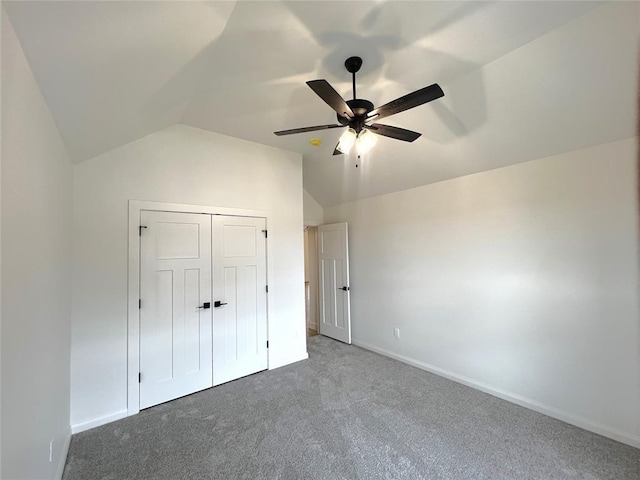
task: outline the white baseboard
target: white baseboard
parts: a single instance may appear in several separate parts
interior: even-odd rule
[[[134,414],[138,413],[138,410],[133,410],[130,412],[126,409],[122,409],[122,410],[74,424],[71,427],[71,433],[75,434],[94,428],[113,422]],[[270,359],[268,369],[271,370],[297,362],[308,359],[308,353],[304,351],[304,354],[282,358]]]
[[[94,418],[89,420],[74,424],[71,427],[71,433],[74,434],[82,432],[114,421],[127,417],[127,409],[123,409],[113,413]]]
[[[58,480],[61,480],[63,475],[70,444],[71,438],[71,430],[69,429],[66,433],[63,442],[62,447],[58,461],[55,478]]]
[[[492,386],[423,362],[376,346],[365,342],[353,339],[353,345],[375,352],[421,369],[456,382],[460,383],[481,391],[565,422],[640,449],[640,436],[615,429],[542,403]]]
[[[270,359],[268,370],[272,370],[300,361],[308,359],[309,357],[307,352],[303,352],[305,353],[300,355],[295,356],[282,358]]]

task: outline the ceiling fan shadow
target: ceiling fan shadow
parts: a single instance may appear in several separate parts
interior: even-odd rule
[[[425,133],[426,137],[433,141],[443,144],[459,138],[468,136],[481,127],[487,120],[487,109],[485,87],[482,67],[478,67],[464,75],[447,84],[443,85],[445,96],[441,102],[435,102],[431,103],[432,110],[439,122],[444,128],[431,130]]]
[[[376,104],[387,102],[391,98],[403,95],[419,86],[436,82],[442,87],[445,96],[422,107],[410,110],[394,117],[394,121],[400,126],[421,132],[425,138],[440,144],[446,144],[457,138],[466,136],[486,122],[486,98],[482,66],[469,61],[460,59],[448,53],[430,48],[425,48],[414,44],[397,52],[388,61],[377,84],[372,88],[371,99]]]
[[[475,15],[481,12],[490,6],[490,2],[479,1],[471,2],[407,2],[403,3],[380,0],[364,15],[359,24],[363,29],[381,32],[401,31],[402,38],[405,43],[410,44],[435,34],[452,26],[463,23]]]
[[[469,130],[459,117],[447,106],[442,102],[432,105],[434,113],[437,115],[442,124],[446,126],[451,133],[456,137],[464,136],[468,134]]]

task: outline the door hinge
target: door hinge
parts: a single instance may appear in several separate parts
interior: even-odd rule
[[[141,236],[142,229],[146,229],[148,227],[146,226],[140,225],[139,228],[139,236]]]
[[[267,339],[266,343],[266,347],[269,348],[269,342]]]
[[[268,289],[268,285],[266,285],[265,288],[266,293],[270,292],[269,291]]]
[[[268,229],[267,231],[266,229],[261,231],[264,233],[266,239],[267,237],[268,239]]]
[[[139,309],[141,309],[141,299],[140,298],[138,303],[139,305]]]
[[[139,373],[138,376],[138,382],[141,383],[141,373]]]

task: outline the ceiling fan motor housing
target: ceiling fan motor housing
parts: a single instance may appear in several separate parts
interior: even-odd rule
[[[364,99],[355,99],[351,100],[347,100],[346,102],[353,112],[355,116],[351,119],[337,114],[337,120],[342,125],[348,125],[359,133],[365,125],[365,121],[367,120],[367,114],[374,109],[373,103]]]

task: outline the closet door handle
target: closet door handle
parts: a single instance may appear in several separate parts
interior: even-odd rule
[[[224,305],[227,305],[227,303],[219,301],[215,301],[214,304],[214,308],[216,308],[220,307]]]
[[[210,302],[206,302],[201,306],[197,308],[200,309],[207,309],[211,308],[211,306]]]

